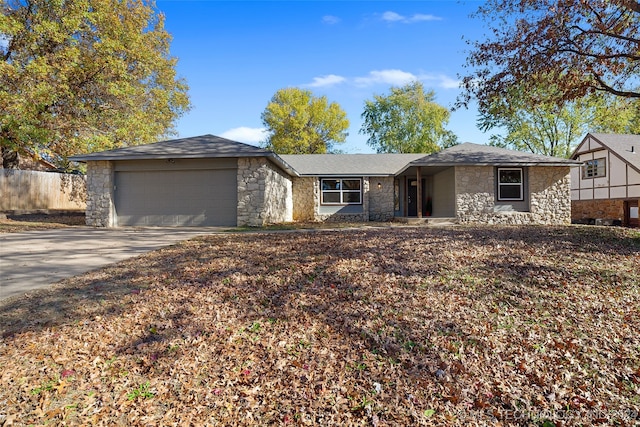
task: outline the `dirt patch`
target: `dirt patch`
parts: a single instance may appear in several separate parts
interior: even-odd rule
[[[453,227],[341,230],[286,233],[248,233],[215,235],[196,239],[69,280],[51,289],[0,305],[0,423],[92,425],[325,425],[345,426],[464,425],[637,425],[640,415],[640,235],[632,230],[596,227]]]

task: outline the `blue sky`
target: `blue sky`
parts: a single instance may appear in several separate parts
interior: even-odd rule
[[[366,143],[366,136],[359,133],[364,102],[375,95],[388,93],[391,86],[400,86],[417,79],[436,93],[436,102],[450,108],[459,94],[458,75],[463,74],[468,40],[474,40],[483,34],[482,23],[468,16],[480,6],[480,1],[435,0],[409,1],[220,1],[157,0],[157,8],[165,14],[166,28],[173,36],[172,55],[178,58],[178,72],[189,84],[193,108],[179,120],[177,128],[180,138],[210,133],[257,145],[263,137],[260,116],[273,94],[280,88],[297,87],[311,90],[315,96],[326,96],[330,102],[337,102],[346,112],[351,124],[347,142],[337,147],[348,153],[373,153]],[[472,107],[453,112],[448,127],[464,142],[488,143],[488,136],[476,128],[477,111]]]

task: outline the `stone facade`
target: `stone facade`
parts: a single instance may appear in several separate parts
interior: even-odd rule
[[[571,202],[572,210],[571,212],[572,220],[580,222],[587,220],[603,219],[610,220],[616,220],[623,221],[624,217],[624,200],[616,199],[596,199],[594,200],[575,200]]]
[[[368,180],[370,181],[368,196],[369,200],[369,221],[389,221],[393,219],[394,215],[394,177],[372,177]]]
[[[496,197],[495,167],[489,166],[458,166],[455,171],[456,179],[456,218],[461,223],[503,224],[508,225],[541,224],[554,225],[571,223],[570,181],[569,167],[528,167],[528,193],[529,211],[505,211],[497,208]]]
[[[265,157],[238,158],[237,181],[237,226],[262,226],[267,224],[297,221],[325,221],[348,222],[388,221],[393,219],[395,210],[394,177],[362,177],[362,205],[334,206],[321,206],[321,192],[319,177],[290,177]],[[569,167],[527,167],[525,185],[526,201],[519,206],[496,203],[496,168],[492,166],[457,166],[449,181],[455,182],[455,215],[458,223],[509,224],[568,224],[571,220],[570,181]],[[114,163],[109,161],[90,161],[87,165],[87,208],[86,221],[88,225],[99,227],[111,227],[116,225],[114,202]],[[574,202],[574,219],[584,212],[602,212],[602,218],[619,219],[623,218],[622,201],[592,201],[601,205],[580,207]]]
[[[314,177],[295,177],[292,182],[293,206],[293,221],[315,221],[316,203],[314,184],[318,179]]]
[[[263,216],[266,223],[272,223],[293,222],[293,217],[292,181],[290,177],[279,169],[274,167],[269,161],[265,169],[265,202]]]
[[[494,215],[495,195],[495,188],[494,167],[459,166],[455,168],[455,192],[456,196],[455,201],[456,208],[455,212],[459,222],[481,222]]]
[[[297,221],[346,222],[388,221],[394,218],[394,177],[364,177],[362,184],[362,204],[358,212],[349,213],[345,212],[329,213],[321,212],[320,203],[321,198],[320,179],[316,177],[293,178],[293,219]],[[377,187],[380,182],[380,188]]]
[[[535,224],[555,225],[568,224],[571,222],[570,174],[570,167],[539,167],[529,167],[530,210],[532,216],[531,221]]]
[[[293,206],[292,183],[290,178],[274,166],[265,158],[261,157],[257,158],[238,158],[237,185],[238,191],[237,226],[261,226],[272,223],[292,222],[293,218]]]
[[[99,227],[111,227],[115,226],[115,218],[113,194],[114,178],[114,169],[112,161],[92,161],[87,163],[87,183],[86,224],[90,226]]]

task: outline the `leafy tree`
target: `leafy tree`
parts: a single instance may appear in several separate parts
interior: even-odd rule
[[[435,96],[433,91],[425,92],[422,83],[416,81],[401,87],[391,87],[389,95],[375,95],[373,100],[365,100],[365,108],[361,116],[364,121],[359,133],[370,135],[367,144],[380,153],[431,153],[456,144],[458,138],[450,131],[445,129],[451,113],[444,107],[434,102]]]
[[[151,0],[5,0],[0,7],[0,144],[3,153],[17,152],[44,158],[65,167],[69,155],[150,142],[172,132],[172,123],[190,107],[186,83],[175,75],[176,59],[169,55],[170,35],[164,30],[164,16],[158,13]]]
[[[334,143],[343,143],[348,135],[346,131],[349,125],[346,114],[337,103],[328,103],[326,97],[314,97],[310,91],[297,88],[285,88],[277,91],[270,101],[261,117],[263,123],[268,130],[269,136],[265,144],[266,148],[280,154],[311,154],[332,152]]]
[[[536,90],[536,81],[530,77],[545,73],[556,80],[558,98],[564,100],[574,100],[593,93],[606,93],[629,98],[639,98],[640,94],[637,77],[640,64],[640,3],[632,0],[487,0],[478,10],[475,15],[486,22],[492,35],[485,40],[475,42],[467,59],[467,67],[473,71],[462,80],[466,92],[458,101],[458,105],[466,105],[472,98],[476,98],[481,106],[490,102],[493,97],[516,85],[528,90]]]
[[[640,129],[638,125],[638,102],[631,99],[618,98],[612,95],[592,95],[571,101],[563,101],[559,95],[558,84],[548,76],[532,76],[531,80],[536,82],[536,90],[529,90],[531,83],[512,86],[503,94],[493,96],[490,103],[480,109],[479,127],[483,132],[498,128],[504,131],[503,135],[498,134],[490,136],[492,145],[556,157],[569,157],[576,145],[587,132],[637,133]]]

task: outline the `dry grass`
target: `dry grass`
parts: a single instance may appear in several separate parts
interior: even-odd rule
[[[344,230],[285,233],[253,233],[218,235],[192,240],[67,281],[46,290],[0,304],[0,425],[251,425],[352,425],[389,426],[420,425],[638,425],[640,418],[640,235],[632,230],[594,227],[453,227]]]

